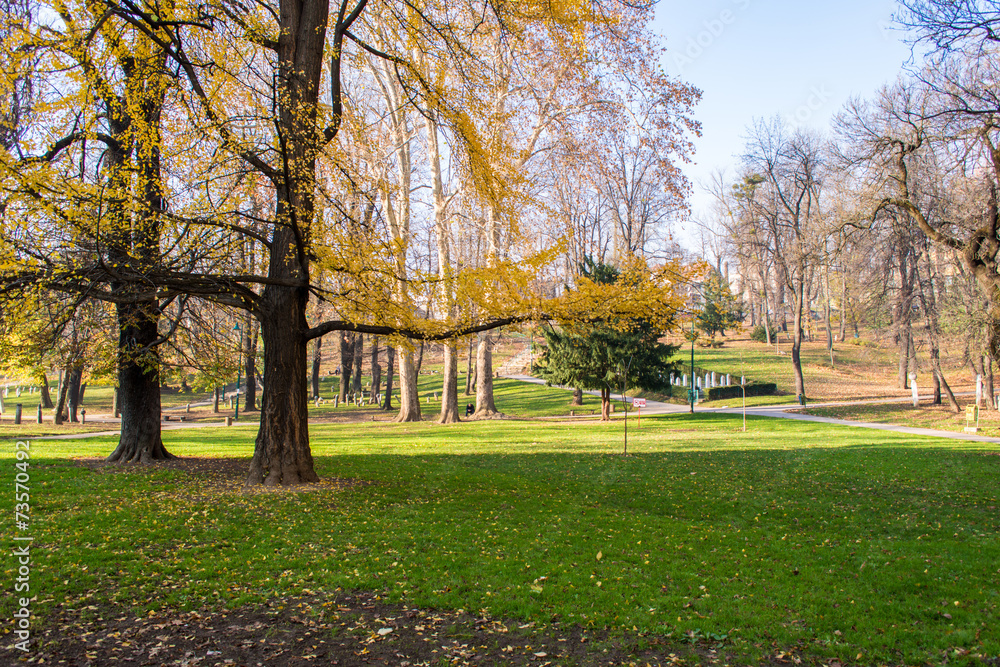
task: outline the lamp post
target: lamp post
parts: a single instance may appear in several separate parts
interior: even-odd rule
[[[241,375],[243,359],[242,356],[242,331],[238,321],[234,327],[234,331],[239,331],[238,365],[238,374],[234,399],[234,409],[235,407],[234,419],[238,421],[239,413],[239,389],[242,379]]]
[[[695,321],[696,317],[692,308],[691,350],[691,381],[689,394],[690,402],[690,413],[693,414],[696,394],[696,386],[694,370],[694,355],[695,333]]]

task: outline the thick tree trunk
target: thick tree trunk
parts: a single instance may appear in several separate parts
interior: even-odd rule
[[[354,357],[354,333],[340,332],[340,371],[338,395],[339,403],[344,405],[347,401],[351,383]]]
[[[397,353],[399,360],[400,392],[400,409],[395,421],[400,422],[408,422],[421,421],[420,403],[417,388],[417,377],[413,351],[404,347],[400,347]]]
[[[58,391],[58,395],[54,412],[54,423],[58,425],[63,424],[66,417],[66,409],[68,390],[68,386],[67,379],[69,375],[69,367],[67,367],[61,375]]]
[[[364,348],[364,338],[363,334],[357,333],[354,340],[353,375],[351,389],[351,393],[357,396],[361,394],[363,386],[362,381],[363,354]]]
[[[314,400],[320,396],[320,375],[321,355],[322,337],[317,337],[314,341],[314,346],[311,370],[311,396]]]
[[[489,334],[481,334],[477,351],[476,368],[476,407],[475,414],[476,418],[490,417],[499,413],[494,403],[493,385],[492,354],[492,340]]]
[[[307,325],[305,316],[307,292],[303,289],[267,285],[263,293],[260,323],[264,349],[264,386],[262,395],[260,425],[246,485],[285,486],[318,481],[311,454],[308,431],[307,345],[304,335]]]
[[[395,372],[395,348],[388,344],[386,352],[387,356],[386,383],[385,396],[382,407],[384,411],[389,411],[393,409],[392,402],[392,396]]]
[[[583,389],[578,387],[574,389],[572,396],[571,405],[576,406],[583,406]]]
[[[997,410],[997,406],[994,400],[994,377],[993,362],[988,355],[984,355],[983,362],[984,369],[985,397],[987,405],[990,409]]]
[[[458,402],[458,367],[459,355],[457,345],[453,343],[445,345],[444,354],[444,362],[441,412],[438,422],[443,424],[448,423],[454,423],[460,421]]]
[[[158,337],[155,303],[138,304],[118,304],[117,309],[119,332],[118,361],[118,378],[119,406],[121,413],[120,437],[118,445],[108,458],[107,462],[132,463],[145,463],[176,458],[164,448],[161,437],[161,409],[159,367],[159,356],[154,344]]]
[[[605,387],[601,389],[601,421],[609,421],[611,418],[611,399],[610,395],[611,393],[610,388]]]
[[[51,409],[53,405],[48,384],[47,375],[43,372],[39,376],[40,392],[40,404],[43,409]]]
[[[376,403],[376,397],[381,393],[381,367],[379,359],[379,337],[373,336],[371,344],[371,354],[370,361],[372,380],[371,397],[372,403]]]
[[[213,413],[215,414],[219,413],[220,392],[218,386],[215,386],[213,392]]]

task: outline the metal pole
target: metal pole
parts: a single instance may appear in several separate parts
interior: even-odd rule
[[[691,381],[689,394],[690,400],[690,413],[694,414],[694,409],[696,385],[694,377],[694,354],[695,332],[695,317],[692,310],[691,350]]]

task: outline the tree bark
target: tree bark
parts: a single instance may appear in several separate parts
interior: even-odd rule
[[[405,347],[400,347],[397,352],[399,360],[400,392],[400,409],[395,421],[400,422],[408,422],[421,421],[420,403],[417,388],[417,381],[416,368],[412,350]]]
[[[159,358],[155,343],[158,338],[156,303],[147,302],[139,304],[118,304],[117,310],[119,333],[118,368],[119,405],[121,413],[120,439],[117,447],[107,458],[107,462],[130,463],[146,463],[177,458],[166,450],[162,442],[160,420],[161,416]]]
[[[477,351],[476,370],[477,379],[476,386],[476,404],[475,417],[479,418],[490,417],[499,413],[494,403],[493,383],[492,358],[492,341],[490,334],[481,334]]]
[[[262,295],[263,306],[260,313],[261,333],[264,346],[264,387],[262,392],[260,425],[246,485],[285,486],[318,481],[309,447],[307,398],[308,394],[306,366],[307,344],[304,335],[307,329],[306,314],[307,291],[300,288],[266,285]]]
[[[572,396],[571,405],[576,406],[583,406],[583,389],[578,387],[574,389]]]
[[[340,404],[345,404],[348,399],[348,395],[353,374],[352,372],[354,359],[354,333],[340,332],[340,372],[338,394],[338,399]]]
[[[362,377],[364,342],[364,336],[360,333],[356,333],[354,342],[353,371],[353,376],[351,388],[351,393],[359,397],[362,390]]]
[[[387,356],[386,381],[385,397],[382,406],[383,410],[388,411],[392,410],[392,396],[395,372],[395,348],[388,344],[386,352]]]
[[[415,364],[415,374],[419,376],[423,362],[425,345],[425,341],[421,341],[418,348],[418,352]]]
[[[68,364],[67,367],[61,374],[61,378],[59,383],[58,394],[54,414],[54,423],[58,425],[64,423],[66,416],[66,407],[68,391],[68,385],[67,381],[70,371]]]
[[[802,324],[804,303],[804,284],[800,281],[795,285],[794,296],[793,330],[791,355],[795,379],[795,388],[797,396],[801,400],[805,400],[804,379],[801,360]]]
[[[438,422],[442,424],[460,422],[458,402],[458,365],[459,355],[457,345],[451,341],[444,349],[444,362],[441,412]]]
[[[320,374],[321,356],[322,336],[315,338],[311,369],[311,396],[314,400],[320,396]]]
[[[601,421],[610,421],[611,407],[610,388],[604,386],[601,390]]]
[[[215,386],[213,390],[213,414],[219,413],[220,392],[218,386]]]
[[[40,404],[43,409],[51,409],[53,405],[50,394],[46,373],[42,372],[39,378],[41,396],[40,394]]]
[[[995,390],[994,383],[994,363],[987,353],[983,360],[986,401],[990,409],[998,410],[998,407],[994,400],[994,394]]]
[[[80,406],[80,400],[82,373],[82,367],[77,367],[69,370],[67,383],[68,389],[68,394],[67,398],[69,406],[68,421],[72,423],[79,423],[78,410]]]
[[[474,386],[473,363],[473,339],[470,337],[468,344],[467,357],[467,367],[466,378],[465,395],[468,396],[472,395],[472,387]]]
[[[379,359],[379,336],[373,336],[371,343],[371,355],[370,362],[372,379],[371,394],[371,402],[377,404],[375,397],[379,395],[381,391],[381,367]]]

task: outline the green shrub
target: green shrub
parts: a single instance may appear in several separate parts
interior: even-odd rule
[[[742,398],[744,388],[747,397],[769,395],[773,395],[777,392],[777,387],[775,383],[753,383],[744,386],[736,385],[709,388],[706,393],[706,400],[722,400],[734,398]]]
[[[772,327],[770,330],[770,341],[767,340],[768,332],[763,325],[756,325],[753,329],[750,336],[751,340],[758,342],[765,342],[774,343],[776,339],[776,332]]]

